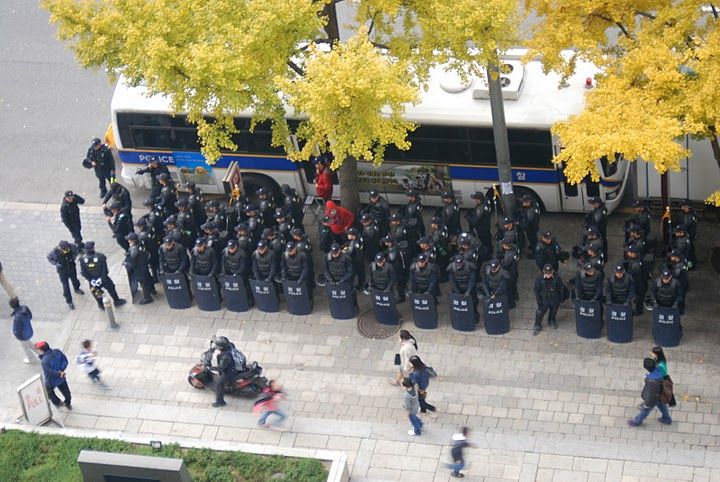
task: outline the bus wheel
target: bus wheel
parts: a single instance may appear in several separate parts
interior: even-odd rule
[[[256,190],[263,188],[269,191],[277,204],[282,200],[281,191],[280,187],[274,180],[267,176],[254,173],[249,173],[245,174],[242,174],[243,188],[243,194],[250,202],[257,202]]]

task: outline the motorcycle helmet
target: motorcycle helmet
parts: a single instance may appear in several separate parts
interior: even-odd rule
[[[218,336],[220,337],[214,337],[213,341],[217,349],[223,350],[223,351],[229,348],[230,346],[230,342],[227,337],[223,336]]]

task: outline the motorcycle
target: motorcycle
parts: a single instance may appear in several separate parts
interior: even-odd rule
[[[229,394],[250,395],[255,396],[261,393],[263,389],[268,386],[268,381],[266,377],[261,376],[262,372],[262,367],[256,362],[247,365],[246,369],[236,374],[236,376],[225,384],[225,393]],[[212,357],[216,347],[212,341],[210,348],[201,355],[200,362],[193,366],[188,374],[188,383],[196,389],[214,389],[215,380],[219,374],[217,370],[212,367]]]

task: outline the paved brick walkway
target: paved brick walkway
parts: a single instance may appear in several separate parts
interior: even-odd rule
[[[0,204],[0,256],[9,277],[35,313],[37,335],[63,347],[70,358],[75,356],[80,339],[91,338],[97,341],[101,368],[113,390],[102,393],[72,366],[69,377],[76,410],[62,413],[66,425],[163,436],[167,434],[195,439],[240,441],[295,447],[338,449],[348,451],[352,480],[448,480],[448,440],[458,426],[470,425],[476,447],[469,451],[468,480],[720,480],[720,379],[716,357],[718,342],[718,278],[706,264],[692,274],[683,344],[667,351],[679,401],[672,426],[661,426],[652,415],[646,427],[631,430],[624,422],[636,413],[643,376],[641,361],[652,347],[648,314],[636,320],[635,341],[627,345],[577,338],[571,309],[560,310],[560,329],[531,336],[534,305],[531,287],[537,269],[532,261],[522,259],[520,290],[523,299],[512,315],[512,332],[502,337],[490,337],[481,330],[467,335],[450,329],[445,308],[439,330],[416,330],[409,320],[403,325],[417,336],[421,355],[441,375],[431,383],[428,399],[438,407],[438,415],[427,418],[427,430],[419,439],[407,436],[409,425],[400,409],[402,392],[386,383],[397,347],[396,339],[370,340],[359,336],[354,322],[332,320],[321,295],[313,315],[306,317],[252,311],[246,314],[169,310],[162,297],[149,306],[126,306],[117,311],[121,329],[114,332],[87,294],[73,313],[66,310],[53,268],[43,260],[46,251],[65,234],[55,207]],[[213,394],[191,388],[184,378],[214,333],[225,334],[264,367],[268,377],[280,380],[288,391],[288,432],[258,430],[249,399],[228,398],[229,407],[212,410]],[[6,421],[18,412],[14,387],[33,371],[19,362],[20,349],[12,339],[2,341],[4,368],[11,374],[0,384]],[[113,264],[112,275],[121,292],[128,293],[118,251],[100,214],[85,217],[87,228]],[[555,230],[567,249],[576,241],[581,219],[574,215],[547,215],[542,227]],[[708,244],[716,232],[702,224],[698,238]],[[611,262],[618,258],[620,237],[610,239]],[[621,217],[612,218],[610,231],[620,232]],[[573,269],[562,267],[563,279],[570,277]],[[367,309],[368,300],[361,296],[361,304]]]

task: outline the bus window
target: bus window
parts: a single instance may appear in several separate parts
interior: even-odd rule
[[[599,183],[591,180],[588,176],[584,181],[586,187],[587,197],[599,197],[600,195]]]
[[[601,164],[603,172],[606,177],[610,177],[616,174],[618,170],[618,162],[610,162],[605,155],[601,159]]]

